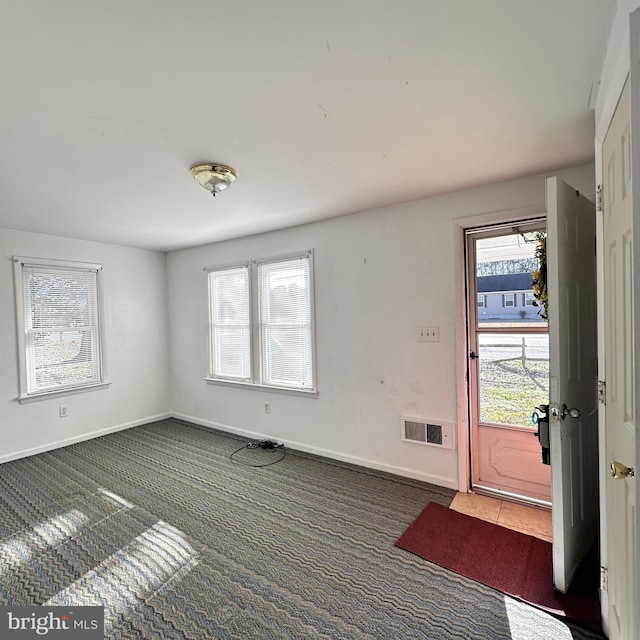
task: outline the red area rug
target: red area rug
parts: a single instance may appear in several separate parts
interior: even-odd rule
[[[585,622],[598,622],[600,618],[598,596],[597,567],[594,575],[585,576],[583,571],[577,575],[568,594],[562,594],[554,589],[552,579],[552,543],[457,512],[436,503],[430,503],[398,540],[396,545],[431,562],[557,615]]]

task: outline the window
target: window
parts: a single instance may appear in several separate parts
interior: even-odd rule
[[[515,307],[515,294],[511,293],[505,293],[503,299],[504,303],[504,307]]]
[[[477,297],[477,307],[480,308],[484,308],[486,307],[486,303],[485,296],[484,294],[478,294]]]
[[[242,381],[251,381],[250,353],[251,349],[251,329],[249,321],[249,273],[248,266],[209,272],[210,318],[211,376]]]
[[[78,263],[15,257],[14,262],[17,299],[17,325],[19,330],[20,400],[57,392],[69,392],[104,384],[102,349],[102,328],[100,320],[100,304],[101,266]]]
[[[527,292],[523,294],[523,300],[524,306],[534,306],[534,302],[535,300],[533,292]]]
[[[312,252],[303,255],[262,261],[251,260],[248,264],[211,270],[208,275],[209,301],[209,330],[210,368],[208,381],[222,381],[308,392],[315,390],[313,345],[314,337],[312,294]]]

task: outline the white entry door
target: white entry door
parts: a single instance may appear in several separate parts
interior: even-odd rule
[[[547,235],[549,355],[549,383],[554,586],[561,591],[566,591],[582,558],[596,539],[598,528],[598,452],[596,318],[595,204],[556,177],[547,179]]]
[[[624,467],[636,467],[634,379],[633,251],[631,146],[630,125],[630,90],[627,82],[603,144],[603,203],[604,329],[606,394],[605,399],[605,449],[607,462],[615,461],[624,465],[616,470],[617,479],[606,473],[607,562],[608,566],[608,611],[604,612],[611,640],[637,638],[634,619],[637,602],[634,588],[636,559],[635,539],[636,478],[625,474]]]

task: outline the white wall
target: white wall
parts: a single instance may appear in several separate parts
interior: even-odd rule
[[[0,462],[149,421],[172,413],[208,425],[251,436],[271,437],[301,449],[457,488],[459,459],[464,461],[465,441],[457,452],[402,442],[399,436],[399,415],[459,423],[463,440],[467,431],[463,413],[458,407],[464,361],[460,356],[460,310],[462,225],[507,218],[522,210],[541,212],[544,208],[544,176],[537,176],[343,217],[263,235],[164,254],[151,251],[0,229],[0,293],[4,302],[0,310]],[[203,266],[311,248],[315,251],[318,399],[206,385],[207,294]],[[12,255],[98,262],[104,265],[109,376],[112,382],[110,388],[21,404],[17,401],[18,379]],[[559,173],[587,194],[593,194],[593,165]],[[440,327],[440,343],[418,343],[415,330],[424,324]],[[59,418],[58,405],[69,404],[69,417]],[[271,403],[271,414],[262,413],[265,401]]]
[[[452,487],[458,487],[458,453],[400,441],[399,433],[400,414],[458,423],[457,408],[459,383],[456,342],[462,334],[455,328],[460,316],[462,224],[509,218],[518,210],[544,212],[544,175],[528,178],[328,220],[277,232],[169,253],[168,258],[172,406],[175,415],[251,437],[260,436],[281,440],[294,447]],[[261,257],[310,248],[315,250],[315,294],[316,298],[318,398],[313,399],[205,384],[203,378],[207,372],[207,302],[205,265],[223,264],[252,257]],[[589,196],[594,192],[593,165],[558,173]],[[418,343],[415,330],[422,325],[439,326],[439,343]],[[263,413],[263,402],[271,403],[271,414]]]
[[[166,256],[162,253],[4,229],[0,230],[0,340],[0,462],[70,443],[143,422],[168,413],[170,409],[167,305],[166,282]],[[18,378],[12,255],[103,263],[106,313],[106,352],[111,383],[110,388],[20,404],[18,400]],[[69,405],[69,417],[59,418],[59,404]]]

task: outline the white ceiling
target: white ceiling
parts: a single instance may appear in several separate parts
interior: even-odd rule
[[[3,2],[0,26],[0,227],[157,249],[169,250],[267,231],[593,160],[593,112],[588,108],[593,82],[597,83],[616,0],[233,0],[111,0],[107,3],[82,0],[10,0]],[[230,164],[240,173],[235,184],[214,199],[193,180],[188,168],[199,160]]]

